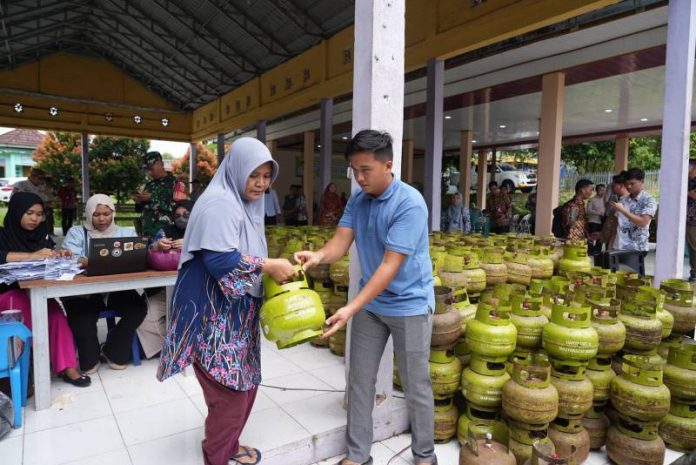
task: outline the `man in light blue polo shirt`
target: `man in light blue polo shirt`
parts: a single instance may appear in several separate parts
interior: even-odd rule
[[[349,379],[348,387],[347,456],[338,465],[363,465],[372,463],[370,452],[373,436],[372,412],[375,400],[375,383],[380,361],[389,335],[393,336],[394,348],[411,421],[412,451],[417,465],[438,463],[434,451],[434,425],[433,398],[429,372],[429,359],[434,292],[428,237],[428,212],[424,200],[418,191],[392,176],[393,158],[392,139],[389,134],[372,130],[362,130],[347,145],[346,155],[351,171],[362,191],[351,195],[334,236],[317,252],[298,252],[294,257],[307,269],[317,265],[335,262],[345,255],[355,239],[362,272],[360,290],[354,299],[327,320],[328,329],[322,337],[326,338],[342,328],[352,317]]]

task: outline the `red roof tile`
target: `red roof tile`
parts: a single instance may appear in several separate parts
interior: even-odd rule
[[[34,149],[42,142],[44,135],[40,132],[35,130],[21,129],[16,129],[0,135],[0,146],[25,147]]]

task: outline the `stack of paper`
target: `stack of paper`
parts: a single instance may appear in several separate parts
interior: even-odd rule
[[[19,281],[45,279],[54,279],[69,280],[83,271],[79,266],[76,259],[56,258],[57,259],[34,260],[30,261],[10,262],[0,265],[0,284],[10,284]]]

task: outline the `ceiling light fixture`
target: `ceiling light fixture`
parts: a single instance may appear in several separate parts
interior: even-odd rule
[[[342,136],[342,140],[348,140],[348,136]]]
[[[505,129],[507,126],[503,124],[502,124],[500,125],[499,126],[500,129]]]
[[[165,117],[166,118],[162,118],[161,122],[162,126],[167,127],[169,124],[169,119]]]
[[[648,118],[644,118],[646,117],[642,118],[639,120],[642,122],[647,122],[648,120]]]
[[[105,120],[108,122],[112,122],[114,118],[112,113],[105,113]]]
[[[319,144],[318,143],[317,148],[321,148],[321,144]]]
[[[139,115],[135,115],[133,119],[136,124],[140,124],[142,121],[142,117]]]
[[[56,117],[57,116],[59,112],[57,108],[58,107],[53,106],[49,108],[49,114],[54,117]]]
[[[452,116],[450,115],[446,115],[445,114],[444,119],[449,120],[453,119],[452,118]]]
[[[608,108],[603,110],[605,111],[603,112],[608,113],[612,113],[613,110]]]
[[[23,105],[20,103],[16,103],[14,106],[14,111],[18,113],[24,112],[23,111]]]
[[[478,143],[477,142],[476,140],[472,140],[472,144],[474,143]]]

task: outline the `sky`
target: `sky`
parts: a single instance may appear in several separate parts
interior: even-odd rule
[[[158,151],[161,153],[169,152],[176,158],[182,157],[186,152],[189,146],[189,144],[181,142],[166,141],[156,140],[150,140],[150,150]],[[0,127],[0,134],[5,133],[14,129],[15,128]]]

